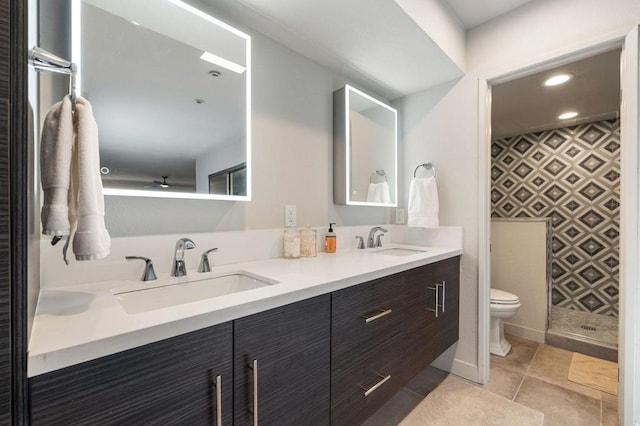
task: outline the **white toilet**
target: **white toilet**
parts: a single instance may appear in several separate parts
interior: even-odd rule
[[[521,306],[518,296],[508,292],[492,288],[490,290],[490,353],[504,357],[508,354],[511,349],[511,344],[504,338],[503,319],[513,316]]]

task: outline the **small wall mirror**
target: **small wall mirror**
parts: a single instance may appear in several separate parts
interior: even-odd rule
[[[334,202],[338,204],[369,206],[397,206],[397,110],[349,85],[341,89],[334,93]]]
[[[73,0],[72,59],[79,66],[78,92],[92,103],[99,130],[101,169],[105,194],[113,195],[240,200],[251,200],[251,41],[249,36],[210,15],[179,0],[147,0],[143,2],[124,0]]]

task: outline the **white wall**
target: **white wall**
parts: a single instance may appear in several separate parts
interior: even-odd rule
[[[478,263],[477,214],[476,210],[478,193],[476,189],[478,160],[477,153],[473,143],[474,132],[477,127],[475,98],[467,99],[468,94],[475,92],[475,80],[464,78],[456,82],[445,83],[430,90],[404,98],[393,104],[399,111],[402,134],[401,148],[402,152],[400,169],[404,171],[400,178],[401,190],[400,206],[407,207],[406,195],[413,172],[418,164],[432,162],[436,170],[440,207],[440,226],[459,225],[464,229],[463,250],[460,289],[460,312],[465,313],[461,317],[459,342],[454,352],[458,366],[454,371],[474,380],[477,363],[477,291],[478,281],[477,277]],[[450,360],[444,364],[452,364]]]
[[[465,70],[465,34],[463,26],[457,17],[447,6],[442,0],[395,0],[395,1],[434,42],[451,58],[460,69]]]
[[[442,223],[463,225],[465,234],[461,290],[461,306],[460,343],[450,356],[456,359],[448,363],[468,378],[477,380],[479,376],[478,365],[478,238],[480,227],[478,212],[479,181],[478,98],[478,86],[480,78],[491,79],[513,72],[521,68],[553,60],[576,51],[580,51],[614,37],[621,38],[640,21],[640,2],[633,0],[600,1],[596,0],[537,0],[472,30],[467,35],[467,74],[460,80],[444,84],[405,98],[395,103],[402,118],[403,147],[404,193],[410,180],[408,173],[419,162],[432,161],[437,168]]]
[[[514,316],[503,321],[506,333],[544,344],[547,320],[548,270],[547,260],[548,240],[548,227],[550,223],[548,219],[517,219],[491,220],[491,288],[507,291],[518,296],[521,306]]]
[[[536,0],[493,20],[486,24],[473,28],[467,35],[467,63],[469,71],[489,76],[505,73],[533,64],[544,62],[598,43],[605,39],[625,36],[640,19],[640,3],[636,0]]]

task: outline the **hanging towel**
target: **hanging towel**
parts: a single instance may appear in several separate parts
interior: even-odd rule
[[[70,99],[67,95],[62,101],[57,103],[48,111],[43,126],[40,149],[40,172],[44,198],[41,213],[42,231],[43,235],[60,236],[68,236],[70,232],[70,224],[68,206],[68,195],[70,183],[70,172],[74,133],[72,115],[72,107]]]
[[[77,124],[76,139],[76,150],[71,166],[71,193],[74,203],[70,204],[70,209],[76,213],[76,229],[73,238],[73,250],[76,260],[94,260],[106,257],[110,252],[110,237],[104,222],[104,200],[102,183],[100,173],[100,167],[97,125],[93,115],[91,104],[85,99],[77,96],[76,105]],[[75,209],[71,208],[75,203]]]
[[[110,237],[104,223],[104,200],[99,169],[98,132],[90,103],[85,98],[77,97],[75,108],[75,127],[69,95],[50,109],[45,120],[41,144],[41,173],[45,199],[41,216],[44,234],[68,236],[63,252],[63,258],[68,264],[66,252],[71,240],[76,260],[92,260],[104,258],[110,253]]]
[[[439,226],[439,206],[437,186],[435,176],[423,178],[415,178],[411,181],[409,194],[408,211],[408,221],[407,223],[409,227],[415,227],[434,228]]]
[[[382,203],[389,204],[393,201],[391,201],[390,191],[388,183],[385,181],[378,183],[370,183],[369,185],[367,197],[367,202]]]

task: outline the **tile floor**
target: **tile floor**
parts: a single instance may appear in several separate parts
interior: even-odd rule
[[[608,426],[618,424],[617,405],[617,397],[613,395],[574,383],[568,380],[568,374],[573,352],[510,336],[506,337],[512,344],[512,350],[506,358],[491,355],[490,381],[486,386],[473,384],[482,389],[543,413],[545,426],[596,425]],[[385,426],[397,425],[433,390],[450,374],[432,367],[428,367],[402,389],[386,404],[364,423],[368,426]]]

